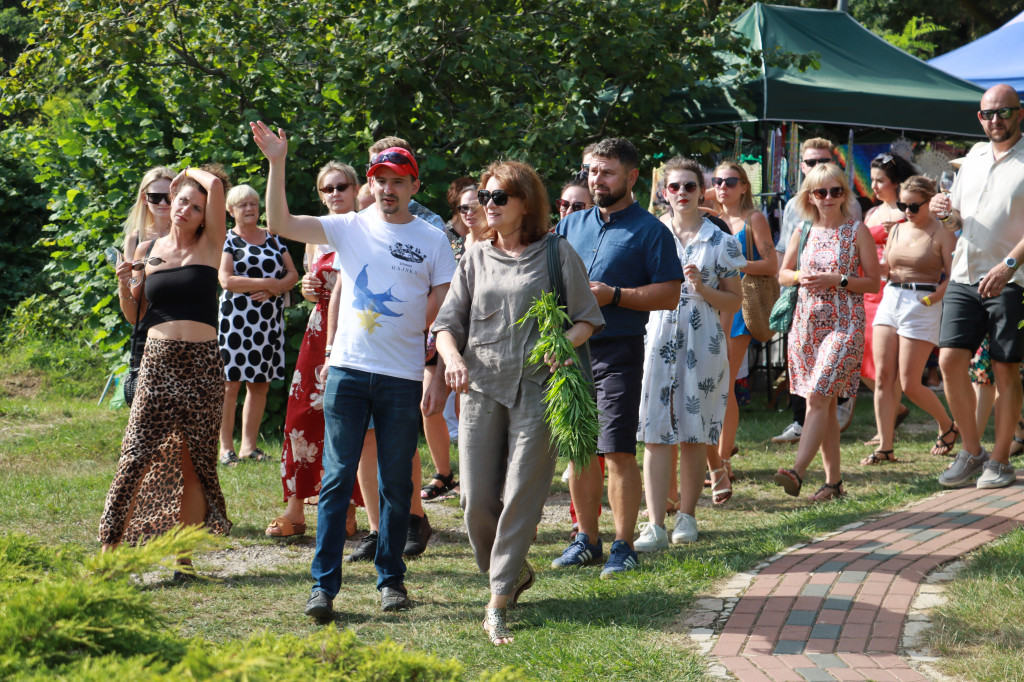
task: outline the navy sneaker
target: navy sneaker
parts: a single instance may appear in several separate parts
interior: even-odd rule
[[[583,533],[578,533],[573,541],[567,548],[560,557],[552,562],[552,568],[560,568],[598,564],[603,558],[603,550],[600,538],[596,545],[589,544],[589,537]]]
[[[623,540],[617,540],[613,542],[610,550],[609,557],[601,573],[601,579],[607,579],[615,577],[617,573],[637,569],[639,565],[637,553]]]

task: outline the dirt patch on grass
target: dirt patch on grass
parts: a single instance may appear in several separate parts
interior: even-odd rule
[[[10,376],[0,377],[0,397],[29,399],[35,397],[42,388],[43,381],[41,376],[33,373],[23,373]]]

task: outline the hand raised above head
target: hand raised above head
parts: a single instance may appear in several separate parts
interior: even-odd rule
[[[264,154],[271,162],[283,161],[287,157],[288,146],[286,133],[279,127],[276,134],[265,124],[261,121],[249,122],[253,133],[254,141]]]

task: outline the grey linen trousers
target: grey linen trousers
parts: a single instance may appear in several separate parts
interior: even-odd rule
[[[513,407],[506,407],[483,394],[472,390],[462,397],[459,434],[461,496],[470,542],[480,571],[490,573],[491,593],[501,595],[511,594],[542,515],[544,504],[549,493],[556,464],[556,449],[551,445],[549,429],[544,421],[543,386],[528,379],[521,381]]]

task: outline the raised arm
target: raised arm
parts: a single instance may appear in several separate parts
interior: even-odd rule
[[[170,187],[170,192],[173,197],[182,180],[187,177],[199,184],[206,191],[206,205],[204,215],[204,230],[202,236],[212,248],[219,250],[223,247],[226,236],[226,216],[224,187],[220,178],[213,174],[200,168],[190,167],[180,172],[172,181]]]
[[[285,187],[285,162],[287,154],[287,137],[283,130],[279,128],[276,134],[262,122],[250,122],[255,142],[269,161],[269,170],[266,194],[267,222],[269,229],[275,233],[290,239],[308,244],[319,244],[327,242],[322,225],[317,217],[291,215],[288,208]]]

